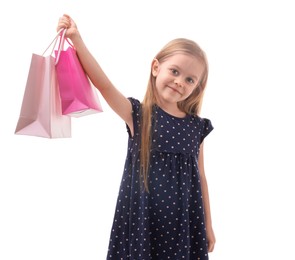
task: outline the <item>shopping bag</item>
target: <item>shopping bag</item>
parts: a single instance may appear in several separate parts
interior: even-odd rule
[[[97,90],[93,87],[82,66],[78,58],[76,51],[70,41],[65,37],[66,29],[64,29],[60,37],[59,48],[55,51],[56,59],[56,66],[57,78],[59,83],[59,87],[62,105],[62,114],[75,117],[79,117],[103,111],[97,94]],[[64,50],[65,39],[68,44],[68,48]]]
[[[59,32],[49,46],[42,55],[32,54],[28,77],[27,80],[20,113],[15,132],[15,134],[36,136],[50,138],[56,138],[71,137],[71,118],[62,114],[61,103],[55,67],[55,59],[52,55],[56,42],[59,36]],[[54,42],[54,46],[50,55],[44,56],[45,53]]]

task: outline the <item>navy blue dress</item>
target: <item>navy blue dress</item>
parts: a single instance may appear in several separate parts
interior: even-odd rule
[[[197,160],[200,145],[204,139],[213,129],[210,120],[196,116],[188,115],[183,118],[178,118],[167,113],[156,105],[153,111],[153,120],[152,143],[150,161],[149,184],[149,193],[144,190],[140,176],[139,164],[140,125],[141,109],[140,102],[133,98],[129,98],[133,108],[134,137],[132,137],[129,129],[128,151],[118,197],[111,233],[107,258],[109,260],[165,260],[169,259],[178,260],[182,259],[189,260],[208,260],[208,255],[204,212]]]

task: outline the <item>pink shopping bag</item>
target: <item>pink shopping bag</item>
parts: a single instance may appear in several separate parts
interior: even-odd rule
[[[71,137],[71,118],[67,116],[62,115],[61,103],[55,67],[55,59],[51,54],[48,56],[43,56],[50,46],[54,43],[53,51],[57,40],[60,34],[57,34],[55,38],[42,55],[32,54],[31,62],[23,99],[20,113],[15,132],[15,134],[36,136],[50,138],[56,138]]]
[[[92,86],[89,79],[83,69],[81,65],[75,50],[71,44],[65,37],[66,29],[64,29],[60,37],[59,49],[55,51],[56,57],[56,69],[59,86],[62,105],[62,114],[75,117],[79,117],[103,111],[97,94],[97,90]],[[67,50],[63,50],[64,48],[65,38],[69,44]]]

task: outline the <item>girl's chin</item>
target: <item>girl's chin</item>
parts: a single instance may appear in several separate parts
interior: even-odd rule
[[[174,104],[175,102],[175,104],[180,101],[178,97],[177,99],[175,96],[167,95],[163,95],[165,96],[160,97],[160,99],[159,99],[161,103]]]

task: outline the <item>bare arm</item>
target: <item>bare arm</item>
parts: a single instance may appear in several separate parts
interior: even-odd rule
[[[87,48],[79,32],[75,23],[68,15],[64,15],[64,16],[60,18],[57,29],[58,30],[61,28],[67,28],[66,37],[70,38],[74,45],[78,55],[80,61],[82,66],[89,78],[93,84],[100,92],[106,101],[114,111],[116,113],[124,120],[129,127],[133,135],[133,131],[132,108],[130,101],[118,91],[106,75],[96,60]]]
[[[200,176],[201,185],[204,208],[205,215],[206,227],[208,243],[208,251],[211,252],[213,251],[216,240],[212,226],[212,222],[210,206],[209,194],[206,176],[205,177],[204,163],[204,159],[203,146],[204,142],[203,142],[200,147],[200,151],[198,161]]]

